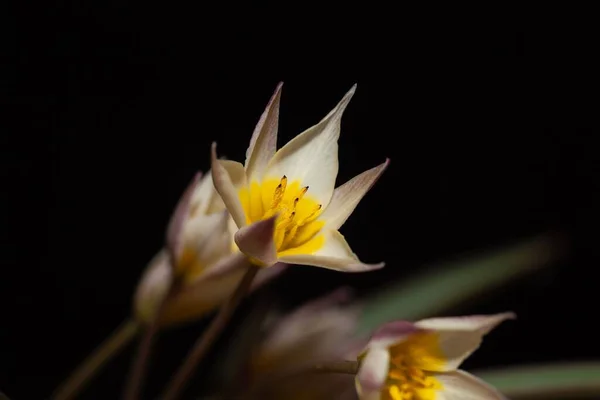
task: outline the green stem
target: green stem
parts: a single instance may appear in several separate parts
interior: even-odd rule
[[[56,389],[52,396],[53,400],[66,400],[73,399],[83,388],[91,378],[93,378],[103,365],[107,362],[131,341],[139,331],[139,324],[135,321],[130,319],[125,321],[75,370],[63,384]]]

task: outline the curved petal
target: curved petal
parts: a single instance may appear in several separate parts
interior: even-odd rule
[[[185,281],[189,282],[194,280],[208,268],[228,256],[232,253],[233,238],[229,226],[230,215],[225,211],[222,212],[205,215],[200,215],[188,221],[185,227],[183,241],[183,254],[178,260],[176,271],[183,272]]]
[[[352,213],[360,201],[379,178],[389,164],[389,158],[385,162],[356,176],[349,181],[334,190],[331,200],[327,207],[318,219],[323,220],[328,228],[338,230]]]
[[[213,143],[211,149],[211,162],[213,182],[216,190],[221,197],[227,209],[238,227],[238,229],[246,225],[246,216],[239,198],[238,193],[239,188],[245,184],[245,174],[242,164],[231,161],[218,160],[216,156],[216,143]]]
[[[277,262],[277,252],[275,247],[274,238],[275,223],[277,216],[272,217],[241,228],[235,235],[235,242],[241,251],[256,262],[261,266],[269,267],[273,265]]]
[[[193,194],[194,194],[201,181],[202,176],[202,172],[197,172],[193,179],[184,192],[178,203],[168,224],[166,236],[166,244],[168,249],[172,252],[172,256],[176,259],[181,256],[182,248],[181,237],[182,239],[183,227],[185,222],[190,214],[190,210],[192,205]]]
[[[134,298],[134,314],[136,319],[147,324],[152,318],[163,300],[167,294],[173,280],[173,269],[170,263],[167,250],[163,249],[150,261],[138,285]]]
[[[340,271],[349,272],[364,272],[379,269],[385,265],[384,263],[372,264],[368,264],[362,263],[352,251],[343,236],[337,231],[326,231],[321,233],[302,246],[288,250],[279,253],[279,261],[294,264],[307,265]],[[311,248],[313,240],[322,240],[323,244],[320,248],[312,253],[303,253],[303,247]]]
[[[386,348],[404,341],[413,334],[422,331],[416,327],[414,323],[407,321],[394,321],[383,325],[376,330],[369,341],[368,347],[384,347]]]
[[[480,379],[466,372],[457,371],[435,375],[435,378],[442,384],[443,388],[438,394],[436,399],[443,400],[509,400],[497,390]]]
[[[379,400],[381,397],[381,393],[386,381],[389,369],[390,359],[390,355],[387,349],[376,347],[369,350],[361,363],[359,371],[356,378],[356,387],[360,400]]]
[[[215,189],[212,177],[212,172],[209,170],[200,181],[193,192],[190,203],[190,216],[192,217],[201,214],[208,214],[225,210],[225,206]]]
[[[287,368],[297,370],[322,362],[339,360],[349,351],[354,344],[354,334],[360,311],[355,307],[343,307],[332,302],[331,307],[323,307],[325,302],[331,303],[332,299],[328,297],[312,302],[282,317],[268,328],[268,332],[260,348],[254,363],[262,369]]]
[[[438,372],[451,371],[457,369],[462,362],[479,347],[485,334],[502,322],[515,317],[513,313],[500,313],[502,314],[426,319],[415,323],[416,328],[421,328],[421,332],[413,335],[404,342],[400,343],[390,351],[408,354],[416,366],[424,370]]]
[[[277,137],[280,99],[283,82],[280,82],[265,109],[254,130],[249,147],[246,152],[245,169],[247,178],[250,183],[254,180],[260,180],[267,167],[269,162],[276,152],[277,144]]]
[[[311,195],[325,208],[329,202],[333,192],[338,171],[338,140],[340,132],[340,123],[344,111],[355,91],[355,84],[333,110],[317,124],[297,136],[278,151],[269,163],[266,174],[267,178],[279,179],[285,175],[292,181],[298,180],[302,186],[309,186]]]
[[[185,285],[178,291],[168,298],[164,305],[159,322],[161,326],[169,326],[196,319],[201,317],[212,311],[229,298],[245,274],[245,268],[232,269],[226,273],[214,275],[208,279],[199,279],[195,282],[191,284]]]

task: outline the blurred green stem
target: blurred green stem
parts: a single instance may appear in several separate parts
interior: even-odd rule
[[[505,395],[513,400],[554,399],[578,399],[583,398],[600,399],[600,361],[593,362],[553,363],[540,365],[518,366],[478,371],[474,371],[474,374],[497,388]]]
[[[74,398],[83,388],[87,383],[99,370],[108,361],[130,342],[138,332],[139,328],[139,324],[134,320],[128,319],[121,324],[80,366],[78,366],[68,379],[60,386],[56,390],[52,396],[53,400],[68,400]]]

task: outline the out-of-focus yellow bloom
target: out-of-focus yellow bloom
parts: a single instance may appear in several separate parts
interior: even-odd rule
[[[160,324],[167,325],[197,318],[212,310],[224,301],[233,291],[243,276],[248,263],[246,257],[233,251],[233,237],[228,225],[230,217],[222,201],[214,189],[211,174],[204,175],[198,174],[183,195],[172,217],[167,230],[166,247],[159,252],[149,264],[138,286],[134,300],[134,313],[137,319],[147,323],[157,310],[158,305],[162,302],[176,277],[180,279],[180,286],[166,301],[160,319]],[[261,271],[253,283],[254,288],[281,272],[283,266],[279,265],[273,272]]]
[[[504,321],[516,317],[512,312],[493,315],[427,319],[414,323],[399,321],[386,324],[377,331],[359,358],[361,365],[356,381],[357,391],[361,400],[495,400],[506,399],[501,393],[477,378],[458,369],[461,363],[478,348],[484,335]]]
[[[359,202],[387,167],[388,161],[355,177],[340,187],[334,188],[338,170],[338,142],[342,115],[355,91],[355,85],[331,112],[317,124],[297,136],[282,148],[276,151],[280,94],[282,85],[280,84],[255,128],[246,156],[245,164],[217,159],[215,143],[212,152],[212,172],[215,186],[235,222],[235,241],[240,250],[260,266],[271,266],[278,262],[308,265],[349,272],[360,272],[380,268],[383,264],[364,264],[356,256],[338,230],[351,214]]]

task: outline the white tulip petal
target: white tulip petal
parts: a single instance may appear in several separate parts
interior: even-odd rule
[[[202,178],[193,192],[190,204],[190,216],[193,217],[199,214],[208,214],[225,210],[225,205],[216,191],[213,183],[212,172],[209,170]]]
[[[355,91],[356,84],[351,89],[331,112],[317,124],[297,136],[278,151],[269,163],[265,177],[279,180],[284,174],[291,181],[298,180],[302,186],[310,186],[309,194],[319,203],[326,207],[332,196],[338,171],[338,143],[341,119],[344,111]]]
[[[389,164],[389,158],[385,162],[356,176],[341,186],[337,187],[334,191],[331,200],[326,208],[319,218],[319,220],[323,220],[328,228],[338,230],[345,222],[352,213],[360,201],[379,178]]]
[[[297,309],[288,314],[281,317],[269,328],[263,343],[260,347],[260,357],[266,364],[282,366],[297,369],[320,362],[337,361],[345,355],[354,343],[353,335],[360,313],[356,307],[342,307],[331,295],[316,300]],[[323,303],[329,303],[330,307],[325,307]],[[337,292],[333,297],[338,297]]]
[[[324,243],[320,248],[311,254],[302,254],[295,249],[283,251],[279,255],[279,261],[291,264],[295,264],[315,266],[335,270],[347,272],[364,272],[379,269],[385,265],[384,263],[372,264],[368,264],[362,263],[352,251],[343,236],[337,231],[325,231],[318,234],[323,235]],[[319,239],[315,237],[313,240]]]
[[[437,380],[442,384],[443,388],[437,395],[436,400],[509,400],[493,387],[476,377],[466,372],[460,370],[452,372],[434,375]]]
[[[492,315],[481,315],[461,317],[435,318],[422,320],[415,323],[416,327],[430,333],[429,337],[435,336],[435,340],[424,340],[419,342],[425,347],[419,350],[425,357],[420,357],[423,363],[419,367],[431,371],[451,371],[457,369],[462,362],[479,347],[485,334],[505,320],[515,318],[514,313],[503,313]]]
[[[283,83],[280,82],[265,109],[254,130],[249,147],[246,152],[245,169],[248,182],[255,180],[261,180],[262,176],[266,169],[269,162],[275,154],[277,147],[277,138],[281,90]]]
[[[192,181],[185,190],[178,203],[168,224],[166,236],[166,244],[173,257],[177,259],[181,256],[182,248],[183,227],[189,216],[192,203],[193,195],[201,181],[202,173],[198,171],[195,175]]]
[[[389,369],[390,359],[390,353],[385,348],[375,347],[368,351],[361,363],[359,371],[357,375],[356,384],[357,391],[361,400],[379,400],[381,397],[381,392],[386,382]]]
[[[240,187],[245,184],[245,174],[242,164],[231,161],[218,160],[216,156],[216,143],[213,143],[211,149],[211,158],[212,176],[215,188],[219,194],[236,224],[238,228],[246,226],[246,216],[239,198],[238,192]],[[234,183],[237,183],[237,188]]]
[[[199,275],[204,273],[206,268],[215,264],[232,253],[233,238],[229,226],[230,215],[225,211],[206,215],[200,215],[188,220],[185,226],[183,243],[184,255],[183,259],[179,260],[178,270],[182,267],[186,281],[193,281]]]
[[[145,323],[150,322],[158,308],[167,294],[173,280],[173,269],[169,261],[169,256],[167,250],[163,249],[150,261],[138,285],[134,298],[134,313],[137,320]]]
[[[159,323],[164,326],[172,325],[196,319],[212,311],[230,297],[245,274],[245,268],[233,268],[226,273],[214,275],[207,280],[200,276],[196,282],[181,286],[181,290],[176,291],[173,295],[169,297],[164,306]]]
[[[251,265],[250,264],[248,258],[243,253],[237,252],[221,259],[216,263],[212,264],[197,280],[191,283],[191,285],[195,285],[199,282],[217,278],[238,270],[244,270]]]
[[[275,223],[277,216],[275,216],[265,220],[261,220],[257,222],[239,229],[235,234],[235,242],[241,251],[248,256],[257,261],[263,266],[268,267],[274,265],[277,261],[277,253],[273,237],[275,228]]]
[[[198,276],[197,280],[184,286],[167,301],[160,321],[163,326],[176,324],[192,320],[201,317],[216,308],[231,295],[243,277],[247,268],[250,264],[246,256],[239,252],[223,259],[218,263],[208,268],[204,274]],[[253,291],[276,277],[285,270],[286,264],[277,264],[270,268],[261,269],[252,283],[250,291]]]

